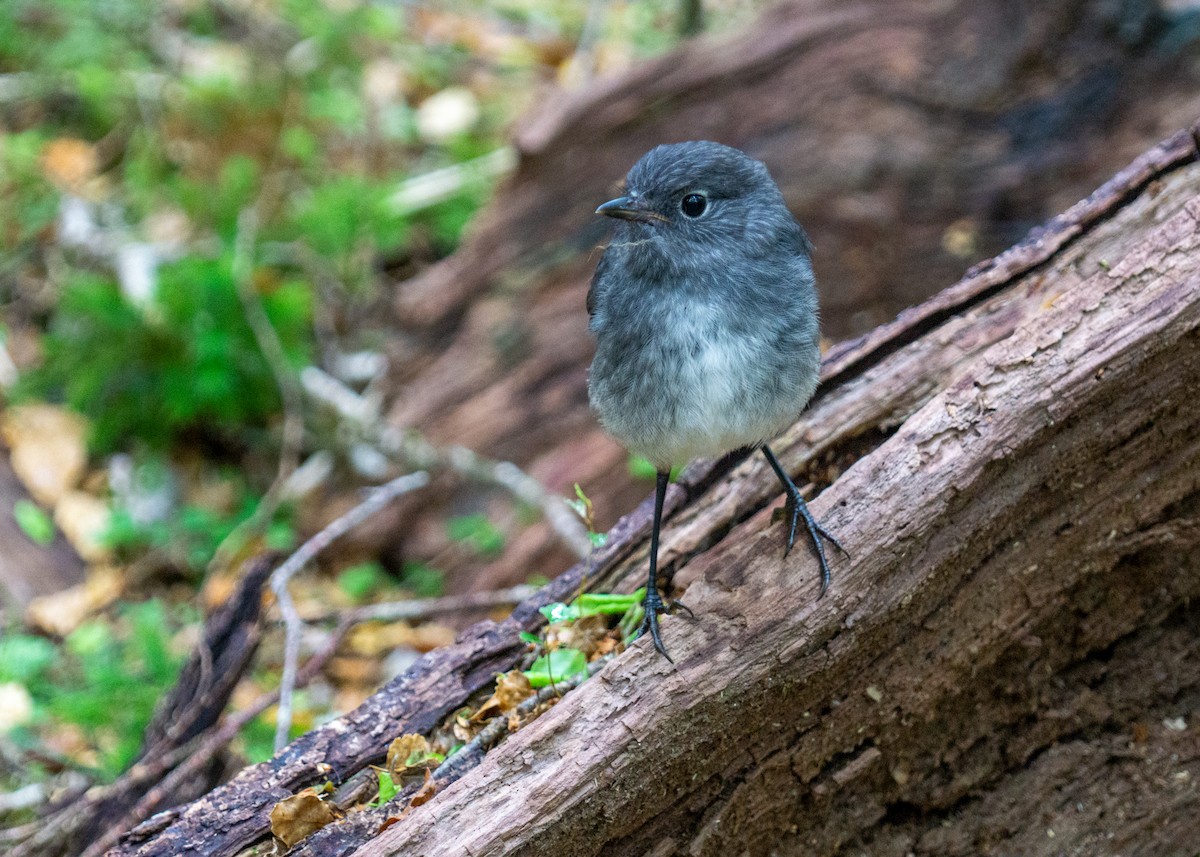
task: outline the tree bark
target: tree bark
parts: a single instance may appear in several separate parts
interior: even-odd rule
[[[577,92],[552,92],[514,131],[520,164],[453,256],[396,288],[396,320],[407,332],[396,340],[390,418],[441,443],[460,444],[525,467],[553,490],[571,496],[578,482],[595,502],[599,524],[605,529],[653,486],[628,475],[626,453],[600,432],[586,404],[586,372],[593,348],[585,330],[584,294],[606,227],[593,213],[643,152],[662,142],[705,137],[738,146],[767,162],[794,213],[813,238],[824,335],[833,341],[863,333],[953,282],[968,265],[999,252],[1097,186],[1150,145],[1200,115],[1200,66],[1189,60],[1187,23],[1149,0],[1020,4],[1005,0],[791,0],[768,12],[744,33],[685,42],[679,49]],[[506,497],[483,504],[477,493],[415,500],[388,532],[411,534],[406,552],[434,560],[454,590],[505,587],[539,571],[551,576],[571,560],[541,526],[520,533],[501,557],[485,565],[447,550],[442,520],[448,509],[483,511],[505,526],[515,518]]]
[[[812,510],[854,557],[835,559],[833,587],[819,599],[816,564],[802,549],[782,559],[782,532],[771,521],[779,489],[758,458],[694,466],[669,493],[661,557],[697,615],[663,622],[674,666],[641,641],[531,725],[508,738],[456,781],[372,839],[381,825],[344,822],[321,830],[296,848],[304,854],[604,854],[1163,854],[1193,846],[1200,768],[1200,607],[1200,410],[1191,399],[1200,379],[1200,172],[1194,128],[1147,152],[1095,193],[943,293],[826,356],[822,387],[806,415],[773,447],[792,473],[819,491]],[[390,739],[405,731],[427,731],[521,657],[520,630],[538,626],[537,606],[569,597],[581,587],[633,589],[644,575],[650,509],[645,502],[615,528],[605,549],[561,576],[503,623],[480,623],[451,648],[432,653],[356,711],[312,733],[193,804],[150,818],[114,854],[232,854],[265,836],[271,803],[309,784],[344,780],[382,756]]]

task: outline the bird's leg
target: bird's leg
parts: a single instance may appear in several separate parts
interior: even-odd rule
[[[811,514],[797,487],[768,446],[764,445],[760,448],[779,480],[786,494],[785,517],[789,526],[785,550],[785,558],[793,545],[799,520],[803,518],[819,561],[821,573],[821,596],[825,593],[831,579],[831,574],[822,542],[822,537],[827,540],[847,557],[849,553],[839,544],[837,540],[818,523]]]
[[[639,633],[639,637],[649,631],[657,651],[673,663],[662,641],[659,628],[658,615],[669,611],[658,590],[657,583],[657,559],[662,512],[669,479],[669,471],[660,471],[656,475],[656,492],[650,546],[649,573],[644,600],[644,617]]]

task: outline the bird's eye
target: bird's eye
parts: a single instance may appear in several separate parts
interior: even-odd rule
[[[691,218],[696,218],[701,216],[707,208],[707,200],[702,194],[692,193],[684,197],[681,202],[681,209],[684,214]]]

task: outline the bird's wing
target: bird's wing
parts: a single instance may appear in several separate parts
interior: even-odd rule
[[[797,222],[795,225],[797,234],[793,237],[799,251],[811,256],[814,250],[813,245],[807,233],[801,225]]]

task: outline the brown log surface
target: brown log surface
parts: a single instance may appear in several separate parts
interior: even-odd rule
[[[779,558],[779,536],[764,508],[735,523],[722,540],[690,556],[687,599],[698,620],[668,623],[674,667],[641,644],[485,759],[479,768],[356,852],[362,854],[615,854],[834,853],[851,842],[870,854],[962,853],[1180,853],[1195,846],[1195,829],[1178,818],[1200,806],[1200,736],[1189,722],[1200,685],[1200,610],[1190,603],[1200,592],[1200,410],[1190,398],[1200,379],[1200,166],[1192,163],[1150,183],[1050,259],[964,315],[954,316],[855,380],[873,386],[892,362],[906,362],[937,388],[881,443],[847,469],[813,504],[813,511],[849,550],[829,597],[817,599],[813,561],[805,555]],[[760,480],[749,472],[741,482],[718,483],[672,527],[675,553],[690,530],[713,534],[731,488]],[[815,442],[831,410],[869,398],[846,383],[826,396],[788,439]],[[958,353],[939,381],[924,374],[933,356]],[[1110,767],[1116,772],[1098,783],[1095,771]],[[982,333],[995,341],[970,348]]]
[[[1099,191],[951,289],[877,333],[835,350],[825,362],[826,385],[805,417],[775,447],[790,470],[826,488],[812,508],[855,557],[836,561],[834,588],[818,601],[814,562],[800,550],[781,562],[778,528],[769,525],[777,489],[757,460],[696,468],[671,490],[662,555],[684,584],[698,622],[672,618],[664,626],[677,668],[639,643],[533,725],[504,741],[472,772],[360,849],[361,853],[521,854],[832,853],[852,842],[868,853],[978,853],[1001,842],[1000,853],[1116,853],[1128,841],[1164,854],[1187,840],[1200,754],[1189,706],[1200,691],[1196,653],[1200,613],[1187,600],[1200,591],[1200,410],[1188,399],[1200,379],[1200,167],[1190,131],[1148,152]],[[519,656],[516,630],[536,625],[536,605],[577,591],[590,567],[592,586],[633,588],[644,573],[648,510],[644,505],[622,522],[590,566],[577,565],[498,627],[483,622],[450,649],[434,653],[351,715],[320,729],[196,803],[150,820],[116,854],[231,854],[264,835],[270,802],[327,776],[340,781],[381,755],[395,733],[426,729]]]

